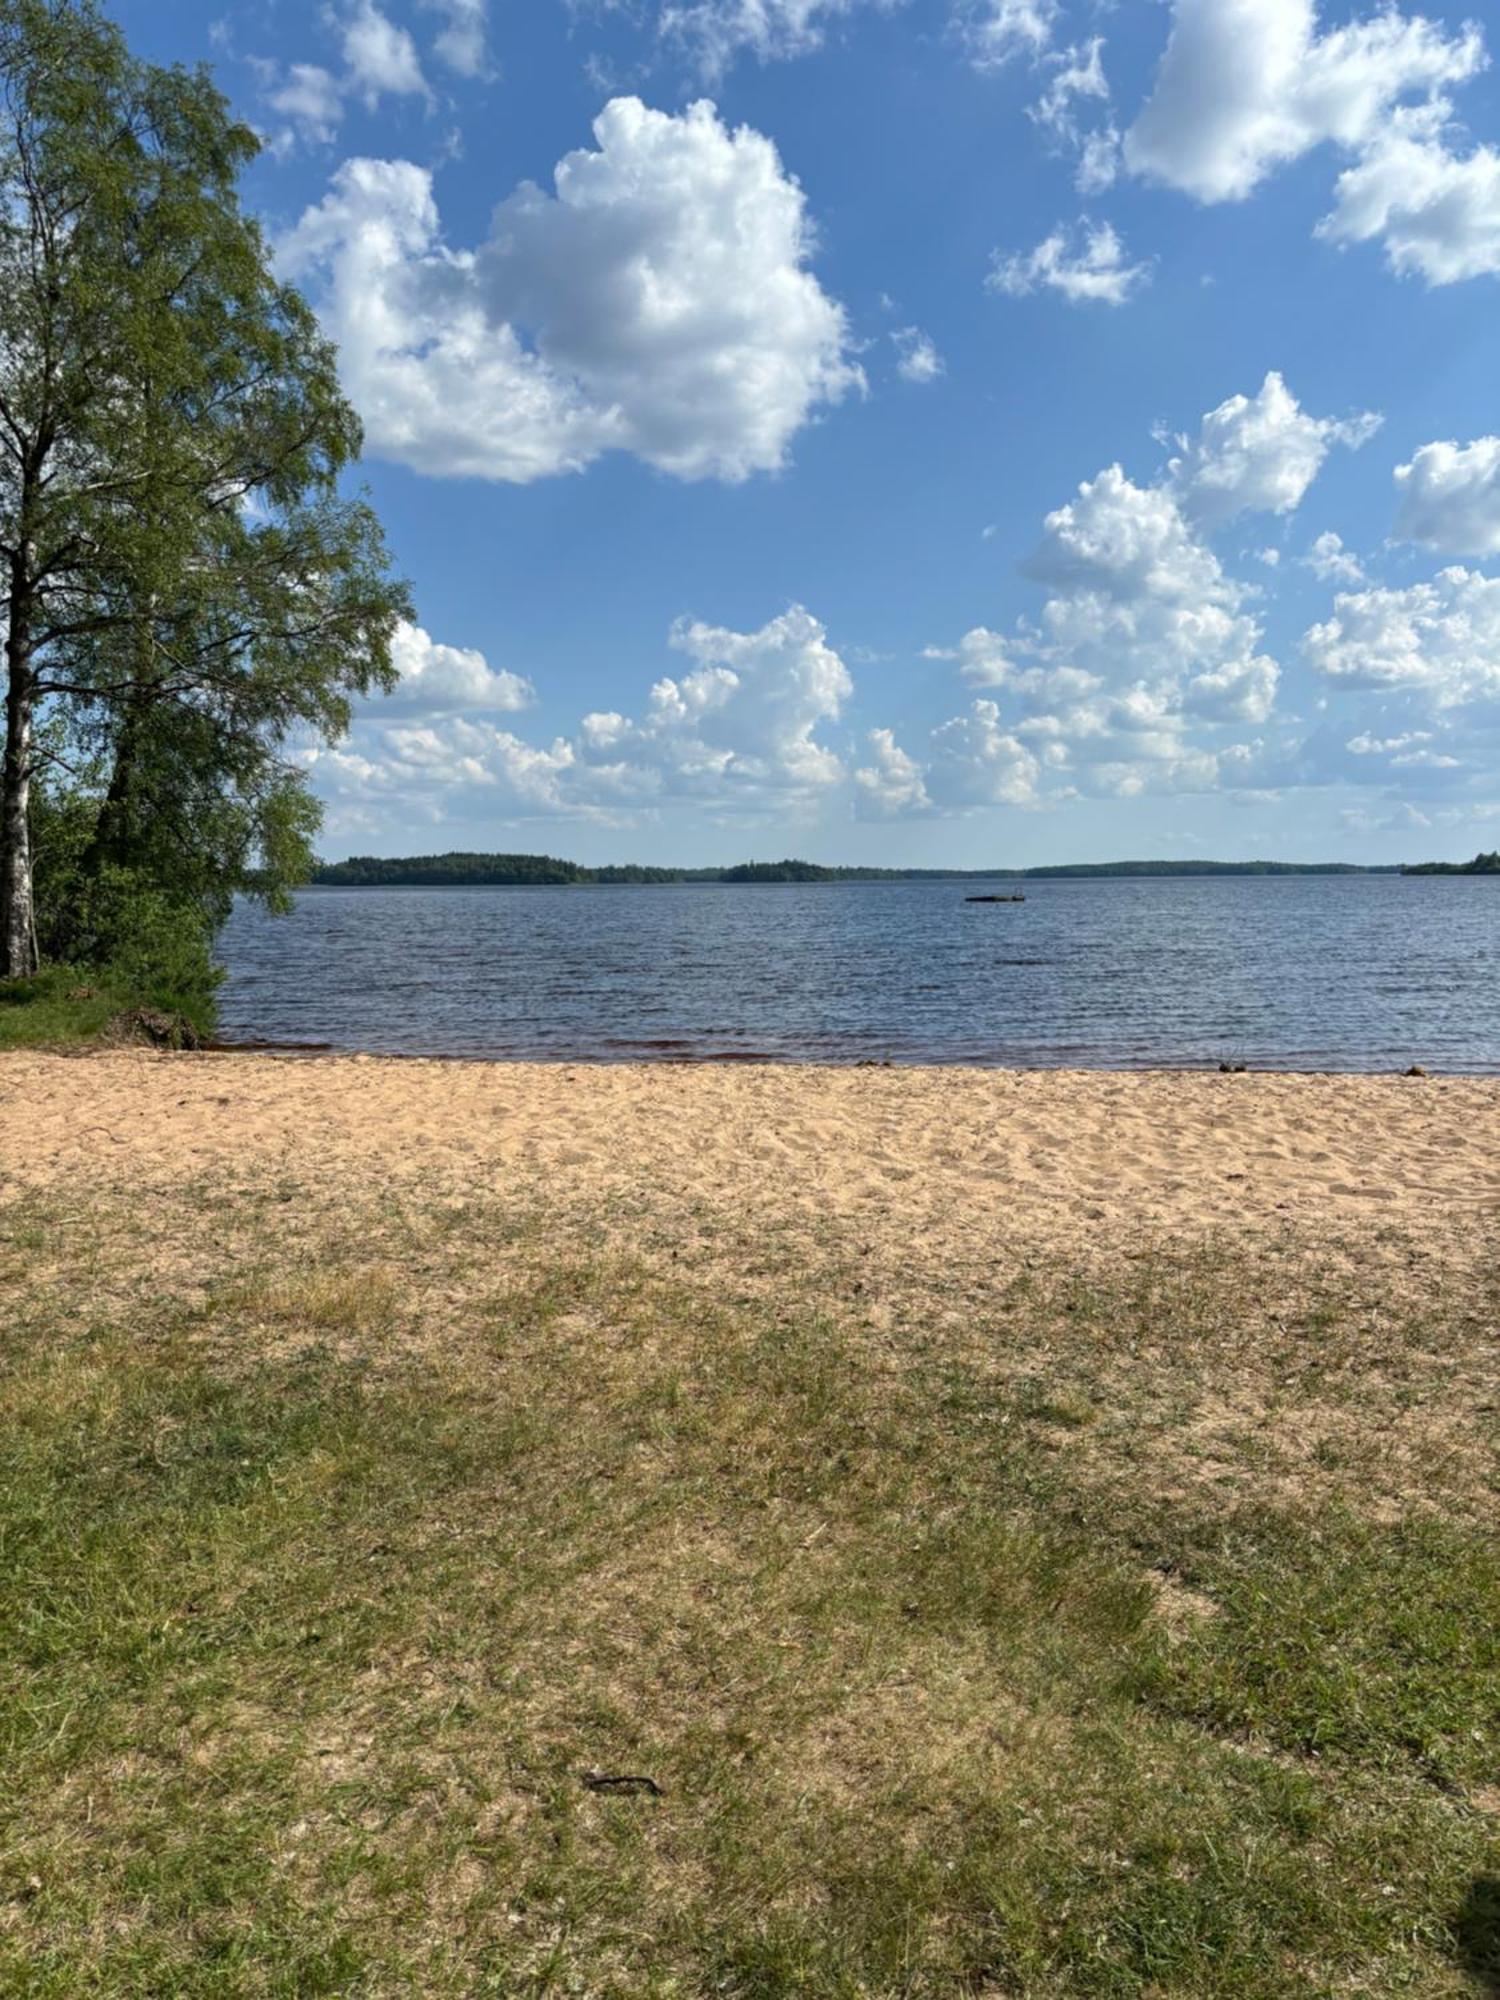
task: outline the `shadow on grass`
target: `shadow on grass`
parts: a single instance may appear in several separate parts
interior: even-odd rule
[[[1466,1897],[1455,1926],[1460,1961],[1485,1996],[1500,1996],[1500,1878],[1486,1875],[1475,1879]]]

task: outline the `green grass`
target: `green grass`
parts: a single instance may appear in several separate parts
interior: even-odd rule
[[[31,979],[0,982],[0,1050],[23,1047],[79,1045],[101,1039],[112,1016],[125,1004],[109,984],[94,983],[88,975],[69,968],[52,968]]]
[[[937,1278],[898,1297],[888,1324],[849,1302],[843,1266],[780,1270],[764,1236],[753,1273],[725,1240],[679,1265],[581,1250],[582,1229],[486,1210],[309,1218],[269,1186],[186,1217],[121,1202],[0,1212],[0,1286],[10,1304],[0,1381],[0,1991],[21,1996],[581,1995],[596,2000],[1033,1996],[1487,1995],[1500,1991],[1500,1570],[1493,1533],[1493,1438],[1455,1442],[1480,1302],[1429,1301],[1377,1323],[1337,1276],[1302,1269],[1270,1318],[1257,1317],[1266,1274],[1198,1254],[996,1285],[954,1309]],[[1245,1423],[1198,1445],[1202,1413],[1267,1369],[1300,1437],[1315,1413],[1349,1422],[1297,1465],[1258,1387]],[[1415,1406],[1438,1449],[1377,1506],[1362,1440]],[[595,1773],[650,1775],[662,1791],[590,1789]]]
[[[167,1016],[183,1015],[202,1034],[212,1028],[213,1003],[201,995],[143,993],[138,985],[111,969],[51,966],[29,979],[0,981],[0,1052],[27,1047],[80,1047],[109,1038],[120,1018],[144,1008]]]

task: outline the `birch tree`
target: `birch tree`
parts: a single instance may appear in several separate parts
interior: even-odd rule
[[[39,770],[77,749],[108,766],[94,858],[166,868],[194,853],[220,900],[249,880],[252,850],[284,839],[269,875],[290,868],[314,815],[299,778],[298,746],[347,728],[352,698],[391,685],[390,634],[409,608],[370,506],[342,489],[360,447],[359,422],[338,388],[335,357],[304,300],[276,278],[262,233],[240,205],[237,182],[258,149],[204,72],[141,63],[91,0],[0,0],[0,567],[6,672],[4,753],[0,769],[0,978],[36,968],[30,805]],[[161,815],[176,809],[180,822],[165,839]]]

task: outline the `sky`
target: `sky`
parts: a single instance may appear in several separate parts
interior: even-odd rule
[[[1466,857],[1500,836],[1500,42],[1459,5],[1362,7],[1284,0],[240,0],[225,10],[122,0],[113,9],[140,54],[206,63],[265,146],[244,187],[284,273],[314,301],[366,429],[365,482],[417,607],[396,638],[401,690],[363,707],[343,744],[301,750],[326,812],[325,855],[481,848],[699,865],[793,853],[827,861],[959,867],[1151,856],[1379,861]]]

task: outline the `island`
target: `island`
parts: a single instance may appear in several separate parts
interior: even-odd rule
[[[1500,875],[1500,851],[1486,853],[1480,852],[1471,862],[1461,863],[1431,862],[1407,866],[1402,872],[1407,875],[1429,876],[1434,875],[1455,876]]]

